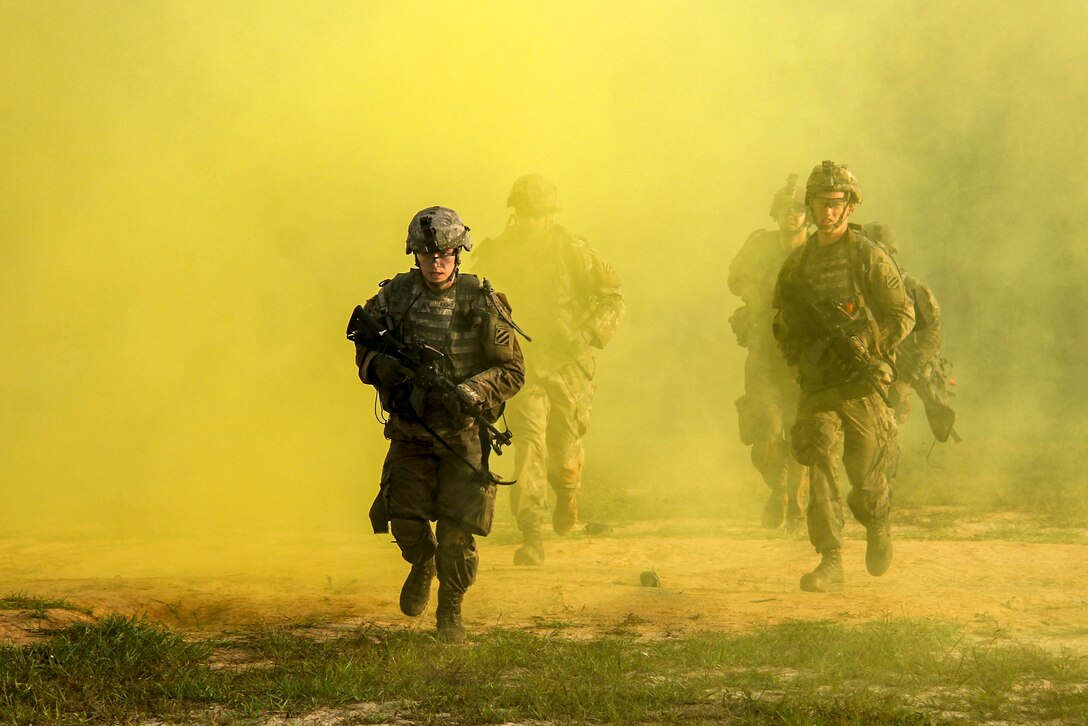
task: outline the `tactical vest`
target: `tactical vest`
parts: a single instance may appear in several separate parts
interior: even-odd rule
[[[848,310],[859,327],[868,327],[872,336],[874,351],[879,355],[884,353],[880,347],[881,335],[875,314],[867,302],[869,291],[866,281],[869,269],[866,262],[860,258],[860,251],[862,240],[869,241],[852,226],[842,241],[846,246],[848,258],[848,267],[851,285],[853,289],[853,300],[846,301],[855,308]],[[816,234],[813,234],[803,246],[798,264],[794,271],[798,283],[803,279],[806,263],[818,244]]]
[[[381,321],[399,338],[429,345],[443,354],[442,364],[446,374],[456,381],[461,381],[491,366],[483,341],[489,316],[487,296],[483,293],[481,280],[475,275],[460,272],[452,288],[444,293],[431,293],[418,270],[413,270],[381,283],[377,299]]]

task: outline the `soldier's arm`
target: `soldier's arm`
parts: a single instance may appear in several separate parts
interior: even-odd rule
[[[870,249],[871,259],[869,267],[867,284],[875,311],[881,336],[880,346],[883,351],[893,351],[914,328],[915,320],[913,301],[907,291],[899,269],[889,255],[874,244]]]
[[[799,258],[796,252],[787,258],[779,272],[772,297],[772,307],[777,311],[771,327],[774,337],[787,362],[792,365],[798,361],[798,347],[803,331],[796,329],[801,318],[792,302],[792,286],[790,282]]]
[[[581,250],[584,281],[584,288],[590,299],[589,314],[580,331],[575,332],[584,334],[589,345],[602,349],[613,337],[625,312],[626,305],[620,290],[620,280],[618,275],[609,263],[587,245],[583,245]]]
[[[509,308],[505,309],[506,316],[501,315],[493,308],[489,308],[490,314],[484,328],[481,343],[487,359],[492,366],[468,378],[463,382],[477,394],[487,408],[492,408],[514,396],[523,386],[525,378],[524,358],[514,331],[505,318],[509,318]],[[494,304],[502,304],[502,295],[495,295]]]
[[[364,383],[377,386],[377,382],[373,377],[371,367],[372,360],[378,353],[370,348],[365,343],[356,342],[355,362],[358,368],[360,380]],[[382,305],[380,299],[382,293],[380,292],[365,303],[363,307],[365,312],[376,319],[380,318]]]
[[[914,338],[918,353],[921,360],[934,360],[939,357],[941,344],[941,312],[935,296],[930,288],[924,283],[904,273],[904,279],[912,293],[915,304],[915,312],[917,317]]]
[[[762,230],[756,230],[749,235],[736,255],[730,263],[727,280],[728,288],[732,293],[746,302],[752,298],[759,281],[752,275],[752,265],[750,261],[753,246],[755,246]]]

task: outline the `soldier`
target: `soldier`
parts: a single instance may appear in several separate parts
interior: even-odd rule
[[[376,387],[386,413],[385,435],[391,444],[382,471],[380,491],[369,514],[376,533],[391,530],[404,559],[413,566],[401,590],[400,608],[408,616],[420,615],[428,603],[432,577],[438,576],[437,632],[442,639],[461,642],[466,637],[460,611],[464,594],[477,577],[478,557],[474,536],[486,536],[492,528],[496,481],[487,470],[488,440],[477,421],[465,414],[471,410],[491,410],[495,419],[504,401],[514,395],[525,381],[522,353],[511,331],[506,300],[479,277],[459,272],[461,253],[472,248],[469,229],[452,209],[432,206],[417,213],[409,225],[406,252],[414,255],[416,267],[380,284],[380,290],[361,310],[378,322],[383,334],[354,338],[360,379]],[[401,343],[431,347],[441,377],[456,388],[444,391],[421,371],[409,368],[388,341],[390,336]]]
[[[807,182],[805,200],[817,228],[804,245],[789,256],[779,274],[773,304],[777,311],[773,329],[788,363],[797,365],[801,390],[792,438],[793,453],[799,462],[810,467],[810,499],[807,517],[810,540],[822,558],[818,566],[800,579],[801,590],[816,592],[839,591],[845,583],[841,556],[843,519],[839,475],[840,463],[845,469],[850,487],[847,501],[854,517],[867,528],[866,568],[872,576],[882,575],[891,564],[889,470],[894,460],[896,425],[882,387],[893,379],[894,351],[914,326],[914,311],[896,264],[884,250],[861,234],[847,222],[862,197],[855,176],[846,167],[827,160],[814,168]]]
[[[950,437],[958,441],[958,436],[954,430],[955,413],[948,403],[950,393],[947,389],[949,363],[941,354],[942,337],[940,308],[932,290],[923,282],[901,270],[905,287],[913,302],[915,314],[915,327],[899,347],[896,355],[897,379],[891,386],[888,393],[898,424],[904,424],[912,412],[911,397],[912,390],[918,394],[924,405],[928,423],[938,441],[945,442]],[[899,250],[896,232],[888,225],[877,221],[863,226],[863,233],[886,250],[894,258]]]
[[[511,503],[524,543],[514,554],[515,565],[541,565],[545,559],[541,526],[547,516],[547,491],[549,483],[556,497],[551,523],[556,534],[567,535],[578,520],[577,496],[581,483],[585,454],[582,441],[589,424],[594,384],[595,363],[591,348],[602,348],[611,340],[625,308],[616,271],[584,240],[574,236],[553,219],[559,209],[556,186],[542,175],[530,174],[515,180],[506,204],[514,211],[503,234],[482,244],[474,265],[512,291],[520,305],[515,318],[534,339],[526,361],[526,387],[510,403],[508,419],[515,436],[515,483],[511,492]]]
[[[763,526],[773,530],[785,521],[790,532],[804,528],[804,505],[807,500],[807,468],[796,462],[790,453],[788,432],[796,412],[798,392],[795,369],[786,364],[778,350],[772,332],[774,313],[771,304],[777,275],[788,255],[803,243],[807,235],[808,217],[804,201],[804,191],[798,183],[798,175],[790,173],[784,186],[771,200],[770,215],[777,223],[777,230],[760,229],[750,235],[730,265],[727,286],[745,303],[729,318],[739,345],[748,349],[745,367],[745,395],[736,401],[741,442],[752,446],[751,460],[771,491],[763,513]]]

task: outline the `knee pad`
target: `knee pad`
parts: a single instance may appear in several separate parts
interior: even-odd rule
[[[453,520],[445,518],[440,518],[436,525],[438,548],[452,550],[475,549],[475,541],[473,535],[458,523]]]

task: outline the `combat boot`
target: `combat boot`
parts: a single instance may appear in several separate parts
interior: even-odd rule
[[[776,529],[781,526],[785,519],[788,503],[788,496],[785,491],[777,490],[772,490],[763,511],[762,522],[763,527],[769,529]]]
[[[516,550],[513,557],[513,563],[518,566],[539,566],[543,564],[545,557],[542,534],[539,525],[523,530],[523,545]]]
[[[882,525],[867,527],[866,567],[869,573],[874,576],[881,576],[888,570],[892,561],[892,544],[890,534],[890,525],[886,518]]]
[[[844,575],[841,557],[841,552],[839,548],[832,548],[822,554],[822,560],[813,571],[802,576],[800,582],[801,589],[808,592],[841,592],[844,584]]]
[[[445,588],[440,587],[436,611],[437,635],[440,640],[452,643],[463,643],[466,638],[466,630],[461,619],[461,606],[463,598],[463,593],[449,591]]]
[[[421,614],[428,604],[432,580],[436,574],[436,569],[433,556],[422,563],[413,564],[411,570],[404,583],[400,595],[400,609],[406,615],[414,617]]]
[[[561,492],[556,493],[556,502],[553,514],[553,529],[557,535],[566,535],[570,533],[578,519],[578,511],[576,497],[576,491]]]

